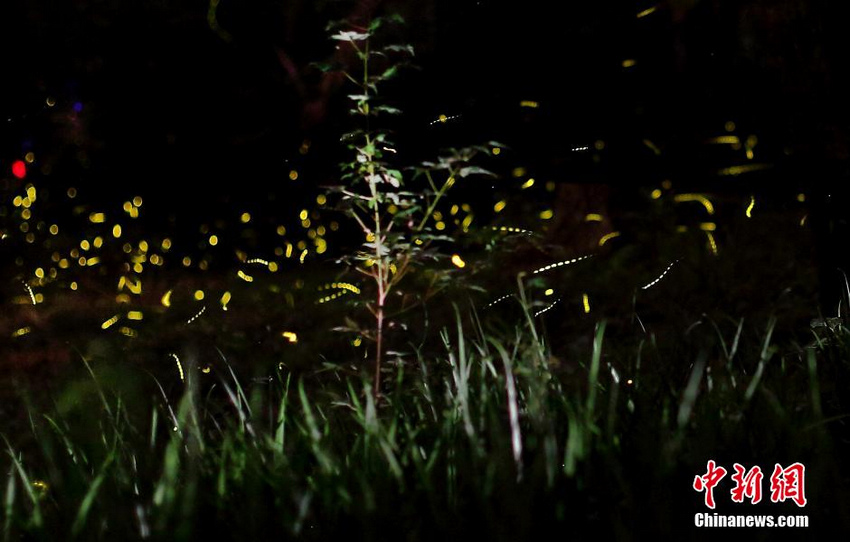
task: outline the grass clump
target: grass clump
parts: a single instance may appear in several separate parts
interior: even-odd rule
[[[848,334],[843,326],[819,330],[813,344],[803,347],[777,342],[773,320],[761,324],[705,322],[677,340],[661,343],[652,335],[635,335],[631,343],[603,321],[597,324],[580,358],[556,360],[537,320],[521,305],[526,317],[511,328],[457,309],[455,323],[441,330],[441,352],[416,351],[392,358],[390,392],[377,404],[368,378],[331,363],[318,371],[292,372],[275,364],[272,377],[261,380],[240,373],[238,361],[218,351],[216,360],[181,355],[186,380],[165,384],[140,371],[135,392],[151,400],[125,402],[126,391],[100,385],[97,364],[80,357],[88,386],[60,390],[87,390],[74,401],[52,396],[37,404],[22,396],[26,415],[3,430],[7,459],[2,521],[5,539],[192,539],[208,536],[231,539],[277,536],[286,539],[425,539],[482,536],[504,541],[538,536],[550,529],[592,528],[602,535],[628,539],[645,532],[665,537],[689,528],[702,500],[688,485],[710,459],[772,468],[772,462],[807,464],[811,525],[847,526],[847,487],[834,484],[845,445],[843,426],[847,404]],[[767,513],[801,513],[782,505],[767,505]],[[766,513],[757,505],[746,513]],[[718,494],[719,508],[730,503]]]

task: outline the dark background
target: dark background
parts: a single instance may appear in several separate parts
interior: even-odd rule
[[[517,99],[537,99],[546,109],[545,119],[534,127],[554,148],[598,137],[624,140],[650,138],[687,145],[688,140],[719,132],[727,119],[766,135],[765,142],[813,160],[847,160],[847,45],[844,2],[792,0],[731,2],[684,0],[661,2],[654,13],[637,19],[635,15],[653,3],[607,2],[560,3],[539,1],[515,2],[457,0],[413,2],[326,2],[221,1],[214,12],[218,27],[210,23],[210,4],[204,1],[122,2],[105,0],[59,3],[35,1],[3,3],[3,162],[32,147],[69,167],[76,157],[86,177],[113,185],[138,181],[152,188],[178,185],[187,192],[208,190],[210,176],[265,187],[277,182],[285,160],[305,133],[333,132],[340,120],[327,115],[339,93],[337,88],[322,88],[321,76],[308,64],[330,58],[332,47],[323,28],[331,19],[400,11],[410,23],[400,35],[415,46],[420,71],[408,77],[409,94],[401,94],[411,127],[422,126],[439,114],[466,114],[479,136],[514,134]],[[57,108],[46,113],[43,107],[47,95],[57,99]],[[83,108],[72,121],[69,112],[78,102]],[[637,61],[632,70],[621,67],[625,58]]]
[[[335,52],[324,28],[329,21],[400,12],[409,23],[396,36],[415,47],[417,67],[387,89],[388,97],[405,111],[397,135],[408,158],[428,157],[441,145],[499,140],[512,147],[523,161],[556,181],[604,184],[630,191],[667,178],[687,188],[782,198],[807,190],[826,270],[848,263],[832,248],[845,237],[848,141],[846,2],[789,0],[626,2],[574,2],[472,0],[382,1],[157,1],[79,0],[72,2],[21,1],[4,3],[0,25],[2,78],[0,168],[8,181],[10,162],[33,150],[43,181],[63,192],[70,184],[83,190],[88,201],[109,201],[143,195],[156,216],[171,217],[170,229],[234,206],[270,212],[299,205],[305,189],[334,182],[341,149],[337,138],[348,126],[343,87],[311,66],[312,61],[351,61]],[[702,143],[723,133],[726,122],[733,120],[739,133],[758,136],[757,162],[771,164],[770,173],[717,179],[716,170],[741,161]],[[568,149],[605,140],[605,160],[592,167],[571,157]],[[443,128],[429,125],[440,114],[461,115]],[[297,189],[287,180],[291,168],[302,172]],[[308,156],[297,153],[305,137],[314,143]],[[650,140],[664,153],[657,159],[642,141]],[[539,110],[518,108],[520,100],[538,101]],[[55,108],[44,105],[48,96],[56,100]],[[654,6],[655,11],[639,18],[637,14]]]

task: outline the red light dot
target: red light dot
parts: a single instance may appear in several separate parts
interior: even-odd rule
[[[13,175],[19,179],[23,179],[26,175],[26,166],[24,162],[20,160],[18,160],[12,163],[12,171]]]

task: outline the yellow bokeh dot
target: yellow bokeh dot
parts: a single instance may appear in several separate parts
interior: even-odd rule
[[[204,291],[202,290],[196,290],[194,293],[194,299],[198,301],[200,301],[204,299],[205,295]]]
[[[245,212],[240,216],[240,220],[242,223],[246,223],[250,222],[251,218],[251,214],[247,212]]]
[[[209,244],[212,246],[216,246],[218,243],[218,237],[215,235],[211,235],[209,238]]]
[[[295,170],[291,170],[289,173],[289,179],[294,181],[297,180],[299,175],[297,171]]]

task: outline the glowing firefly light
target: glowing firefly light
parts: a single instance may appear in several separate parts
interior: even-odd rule
[[[569,265],[589,258],[593,256],[591,255],[584,256],[562,261],[539,268],[533,271],[532,274],[536,274],[550,270],[556,268]]]
[[[620,232],[615,231],[607,234],[600,238],[599,243],[598,243],[600,247],[602,246],[608,241],[619,236],[620,236]]]
[[[296,333],[289,331],[284,331],[280,334],[290,343],[297,343],[298,339]]]
[[[706,234],[708,238],[709,247],[712,252],[712,254],[716,256],[718,253],[718,248],[715,240],[713,235],[709,232],[707,230]]]
[[[11,167],[12,173],[16,178],[21,179],[25,178],[27,173],[25,161],[17,160],[13,162]]]
[[[636,18],[642,18],[647,16],[653,13],[657,10],[657,6],[653,6],[651,7],[646,9],[638,13],[637,12]]]
[[[674,197],[674,202],[691,202],[693,201],[701,203],[709,214],[714,214],[714,207],[710,200],[703,195],[699,194],[679,194]]]
[[[752,196],[749,204],[745,212],[745,215],[749,218],[751,218],[751,214],[753,207],[754,209],[755,201],[754,196]]]
[[[679,260],[675,260],[669,264],[667,268],[655,279],[641,288],[641,289],[645,290],[650,288],[659,282],[670,270]]]
[[[456,267],[460,268],[464,268],[466,264],[462,258],[457,254],[454,254],[451,259],[452,262]]]
[[[177,355],[173,353],[169,354],[174,360],[176,364],[178,371],[179,377],[181,381],[185,381],[185,377],[182,365]]]
[[[102,329],[105,330],[107,329],[116,323],[117,323],[120,318],[120,315],[115,315],[102,323],[101,326]]]
[[[535,313],[534,316],[535,317],[539,316],[549,311],[561,301],[560,297],[552,303],[546,307]]]

